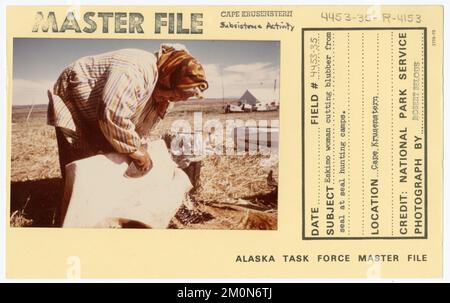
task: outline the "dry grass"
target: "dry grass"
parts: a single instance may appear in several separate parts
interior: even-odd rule
[[[28,125],[14,124],[12,129],[11,166],[11,177],[12,181],[21,181],[61,177],[60,176],[58,157],[58,151],[54,129],[44,125]]]
[[[235,203],[240,199],[250,196],[268,194],[274,189],[267,184],[267,177],[268,171],[260,165],[260,161],[265,157],[261,155],[246,156],[211,156],[206,158],[202,163],[200,178],[200,185],[194,194],[194,198],[199,201],[210,202]]]
[[[258,229],[277,229],[277,187],[267,183],[268,172],[259,162],[268,156],[259,155],[231,156],[219,156],[215,155],[206,157],[202,162],[199,185],[192,193],[193,207],[181,209],[171,223],[171,228]],[[29,122],[25,122],[27,109],[21,108],[13,110],[11,161],[11,226],[54,226],[56,209],[59,202],[62,188],[60,176],[57,145],[54,129],[45,124],[46,108],[37,107],[34,111]],[[193,120],[193,111],[202,111],[204,120],[214,118],[223,122],[227,119],[277,119],[278,112],[222,114],[222,102],[200,103],[193,102],[178,105],[166,117],[152,136],[156,138],[166,131],[175,119]]]

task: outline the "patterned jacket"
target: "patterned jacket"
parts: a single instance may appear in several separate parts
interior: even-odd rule
[[[60,127],[73,148],[80,151],[95,151],[108,149],[108,146],[121,153],[130,153],[135,151],[140,147],[142,137],[162,118],[162,114],[158,113],[156,103],[151,97],[158,79],[157,59],[154,54],[139,49],[123,49],[102,54],[84,57],[79,59],[64,69],[53,87],[53,91],[49,91],[48,124],[56,127]]]

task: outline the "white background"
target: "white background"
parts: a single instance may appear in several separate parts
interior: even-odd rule
[[[61,0],[57,1],[9,0],[0,0],[0,31],[1,40],[0,51],[0,138],[0,188],[6,188],[6,166],[7,161],[11,161],[6,156],[6,89],[7,85],[6,54],[6,5],[66,5],[70,6],[83,5],[123,5],[124,0],[111,0],[107,1],[91,0]],[[127,5],[230,5],[338,5],[352,4],[367,5],[399,4],[418,5],[423,4],[430,5],[435,4],[444,6],[444,55],[449,48],[449,31],[446,26],[450,19],[450,6],[444,0],[438,1],[415,0],[379,1],[323,1],[315,0],[267,1],[240,1],[232,0],[198,1],[188,0],[184,1],[176,0],[155,0],[151,1],[141,0],[126,0]],[[450,196],[449,171],[449,157],[444,157],[444,202],[443,224],[444,241],[443,245],[444,269],[444,279],[395,279],[383,280],[361,279],[346,279],[347,282],[386,282],[390,281],[397,282],[450,282],[450,241],[449,237],[450,225],[450,209],[448,202]],[[183,279],[145,279],[138,282],[256,282],[332,282],[343,281],[338,279],[231,279],[197,279],[193,280]],[[0,190],[0,282],[12,282],[5,279],[5,229],[7,216],[5,216],[6,210],[6,192]],[[445,85],[450,78],[449,60],[444,59],[444,155],[449,151],[449,135],[447,130],[450,129],[449,120],[445,118],[450,114],[448,103],[448,90]],[[99,280],[80,280],[80,282],[111,282],[111,280],[97,279]],[[118,279],[113,282],[134,282],[137,280]],[[44,280],[44,282],[66,282],[74,280]],[[12,280],[16,282],[27,282],[36,280]]]

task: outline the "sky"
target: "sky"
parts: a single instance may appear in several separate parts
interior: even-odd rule
[[[257,97],[266,101],[274,98],[278,99],[279,71],[279,41],[269,41],[181,40],[135,40],[113,39],[51,39],[15,38],[13,48],[13,105],[44,104],[48,102],[46,93],[47,89],[52,87],[64,67],[81,57],[124,48],[136,48],[154,52],[158,51],[160,43],[180,43],[185,45],[191,54],[201,62],[204,68],[209,85],[209,89],[205,93],[205,98],[231,98],[238,98],[248,89]],[[277,89],[274,93],[274,83],[277,79]]]

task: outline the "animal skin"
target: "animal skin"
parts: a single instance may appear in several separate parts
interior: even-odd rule
[[[128,169],[130,161],[127,156],[115,153],[95,156],[70,163],[66,166],[66,178],[62,208],[63,227],[120,227],[123,222],[134,222],[136,226],[156,228],[166,228],[181,205],[186,194],[193,186],[188,177],[172,160],[163,140],[149,142],[147,149],[153,161],[153,167],[148,173],[138,178],[127,178],[124,173]]]

